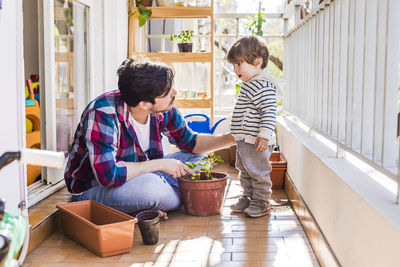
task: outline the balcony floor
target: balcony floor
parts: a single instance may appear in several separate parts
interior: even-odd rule
[[[182,210],[168,213],[169,219],[161,223],[160,232],[160,239],[157,245],[149,246],[143,245],[138,227],[135,227],[134,242],[130,253],[104,258],[99,257],[63,235],[61,229],[59,229],[28,255],[23,266],[35,267],[40,266],[70,266],[167,266],[297,266],[319,266],[308,240],[298,220],[291,207],[287,205],[287,196],[284,190],[274,190],[271,203],[273,210],[270,216],[259,218],[248,218],[230,211],[229,205],[235,202],[241,191],[236,170],[225,163],[216,167],[216,171],[228,172],[231,178],[228,184],[228,190],[221,215],[205,217],[196,217],[185,215]],[[65,194],[65,189],[56,194]],[[56,201],[58,197],[52,197]]]

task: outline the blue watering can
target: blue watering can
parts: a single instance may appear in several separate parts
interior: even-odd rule
[[[203,114],[190,114],[183,117],[186,119],[190,117],[194,117],[196,116],[205,118],[205,120],[197,121],[188,121],[187,123],[189,127],[190,128],[194,131],[200,133],[202,133],[213,134],[215,130],[219,123],[220,123],[227,118],[223,118],[221,119],[216,123],[214,125],[211,129],[210,126],[210,120],[208,116]]]

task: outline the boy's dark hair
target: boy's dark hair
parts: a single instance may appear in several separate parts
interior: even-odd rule
[[[260,69],[264,69],[267,65],[269,57],[269,53],[266,42],[262,38],[258,36],[246,36],[239,39],[234,42],[230,48],[227,55],[227,61],[232,64],[237,64],[242,62],[246,62],[253,65],[256,58],[262,58],[263,62]]]
[[[117,73],[119,78],[118,81],[118,87],[121,93],[122,98],[129,106],[134,107],[138,105],[140,101],[150,102],[155,105],[155,98],[167,95],[171,89],[173,84],[174,74],[173,70],[169,66],[164,63],[156,61],[151,61],[147,58],[135,59],[129,58],[124,61],[118,69]]]

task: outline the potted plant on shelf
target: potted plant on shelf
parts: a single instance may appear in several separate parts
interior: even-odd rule
[[[138,6],[142,5],[148,7],[152,6],[152,4],[153,0],[136,0],[136,6],[140,7]]]
[[[220,213],[221,209],[227,182],[228,174],[224,173],[213,172],[213,167],[218,163],[224,161],[219,157],[221,156],[213,155],[204,157],[201,162],[193,163],[184,163],[196,172],[194,176],[186,176],[178,178],[178,182],[181,190],[185,212],[190,215],[203,216],[215,215]]]
[[[152,6],[150,5],[152,4],[151,1],[149,5],[148,5],[147,0],[137,0],[136,3],[137,7],[138,5],[138,10],[136,11],[132,11],[132,8],[129,9],[129,12],[130,16],[134,16],[138,14],[139,27],[140,27],[144,26],[147,21],[151,16],[152,15],[152,11],[151,9],[147,9],[146,6]]]
[[[178,44],[179,52],[192,52],[192,44],[193,46],[192,39],[194,30],[183,30],[178,34],[171,34],[170,37],[171,42],[172,42],[176,39],[178,40]]]

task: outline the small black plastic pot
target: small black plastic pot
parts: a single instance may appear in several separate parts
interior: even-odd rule
[[[158,211],[154,210],[145,210],[140,212],[136,215],[137,221],[138,219],[138,224],[142,237],[143,243],[146,245],[152,245],[157,243],[159,238],[160,219]]]
[[[190,43],[178,43],[179,52],[192,52],[192,45],[194,44]]]

